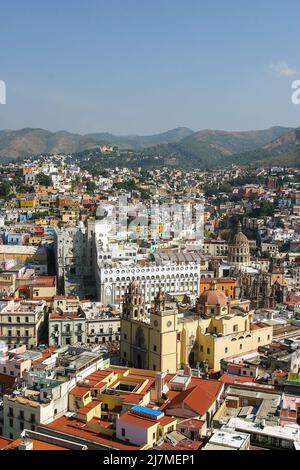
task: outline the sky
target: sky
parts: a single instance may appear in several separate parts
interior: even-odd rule
[[[14,0],[6,1],[0,0],[0,79],[6,83],[6,105],[0,105],[0,129],[33,127],[82,133],[107,131],[118,134],[151,134],[182,126],[196,130],[205,129],[244,130],[268,128],[275,125],[300,126],[300,105],[291,104],[292,82],[300,79],[300,0],[92,0]]]

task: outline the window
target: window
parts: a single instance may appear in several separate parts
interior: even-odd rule
[[[20,317],[17,317],[17,323],[20,323]]]
[[[261,341],[261,338],[259,336],[258,338],[258,343],[262,342]]]
[[[126,341],[127,337],[127,334],[124,334],[124,338]]]
[[[157,350],[157,346],[155,344],[153,347],[154,352],[158,351]]]
[[[20,422],[20,431],[23,431],[24,429],[24,423],[22,422]]]
[[[27,315],[25,318],[25,322],[28,323],[29,321],[29,317]]]
[[[234,325],[233,328],[233,332],[237,332],[238,330],[238,325]]]
[[[200,346],[200,351],[203,352],[203,346]]]
[[[9,421],[9,425],[12,429],[13,427],[13,419],[10,419]]]
[[[126,434],[126,432],[124,428],[122,428],[122,436],[124,437]]]
[[[207,353],[209,356],[210,352],[210,348],[207,348]]]
[[[240,350],[242,350],[243,346],[244,345],[240,344]]]
[[[33,425],[31,425],[31,431],[35,431],[35,426]]]
[[[225,353],[228,353],[228,347],[225,348]]]
[[[13,412],[13,408],[11,407],[9,407],[8,414],[8,416],[13,417],[14,416]]]

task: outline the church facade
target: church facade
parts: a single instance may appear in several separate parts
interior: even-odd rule
[[[272,327],[253,324],[253,313],[250,309],[250,301],[231,300],[213,283],[210,288],[202,293],[194,306],[190,305],[182,307],[174,302],[168,302],[161,291],[157,294],[154,304],[150,312],[150,318],[146,315],[144,299],[137,282],[133,280],[128,287],[124,297],[121,324],[121,358],[123,363],[139,368],[148,369],[173,373],[188,365],[192,366],[208,364],[209,369],[219,372],[221,359],[257,350],[258,346],[264,346],[272,342]]]
[[[283,303],[286,301],[287,293],[287,286],[284,274],[283,260],[279,258],[273,258],[270,263],[269,272],[249,273],[243,272],[241,275],[241,293],[244,298],[250,299],[251,303],[251,308],[255,309],[261,309],[268,308],[272,309],[276,307],[276,304]]]

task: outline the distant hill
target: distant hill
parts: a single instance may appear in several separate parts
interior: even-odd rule
[[[292,129],[278,126],[266,130],[237,132],[232,132],[209,130],[204,130],[191,135],[177,143],[158,147],[158,152],[163,155],[169,155],[176,159],[179,166],[183,163],[188,166],[202,168],[211,168],[230,164],[232,156],[246,153],[259,149],[292,131]],[[235,157],[233,161],[237,161]]]
[[[147,136],[117,136],[107,133],[96,133],[83,135],[75,134],[64,131],[52,132],[42,129],[25,128],[17,131],[11,130],[4,130],[0,131],[0,160],[12,160],[42,154],[74,153],[94,148],[103,144],[108,144],[117,145],[122,148],[137,150],[160,144],[174,143],[194,133],[189,128],[180,127],[160,134]]]
[[[101,156],[95,149],[103,144],[111,144],[132,151],[121,155],[112,155],[109,160],[109,165],[144,166],[151,167],[166,165],[198,169],[223,168],[232,164],[254,164],[258,162],[265,164],[300,165],[300,128],[296,129],[277,126],[269,129],[255,131],[233,132],[218,130],[205,130],[194,132],[187,128],[181,127],[159,134],[147,136],[118,136],[108,133],[93,133],[84,135],[74,134],[65,131],[53,132],[41,129],[24,129],[17,131],[6,130],[0,131],[0,161],[8,161],[43,154],[56,154],[60,153],[73,154],[77,158],[85,158],[86,151],[95,153],[95,164],[98,160],[104,166],[108,164],[107,156]]]
[[[262,165],[272,166],[270,165],[293,166],[300,166],[300,127],[287,133],[258,149],[240,154],[235,155],[230,158],[230,163],[245,164],[253,165],[258,163]]]

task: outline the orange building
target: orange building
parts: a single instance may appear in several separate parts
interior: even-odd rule
[[[213,283],[216,283],[216,289],[219,290],[223,291],[227,297],[228,297],[232,300],[237,299],[239,296],[239,283],[237,279],[235,278],[218,278],[220,279],[212,278],[205,278],[200,280],[200,295],[205,291],[210,289]]]

